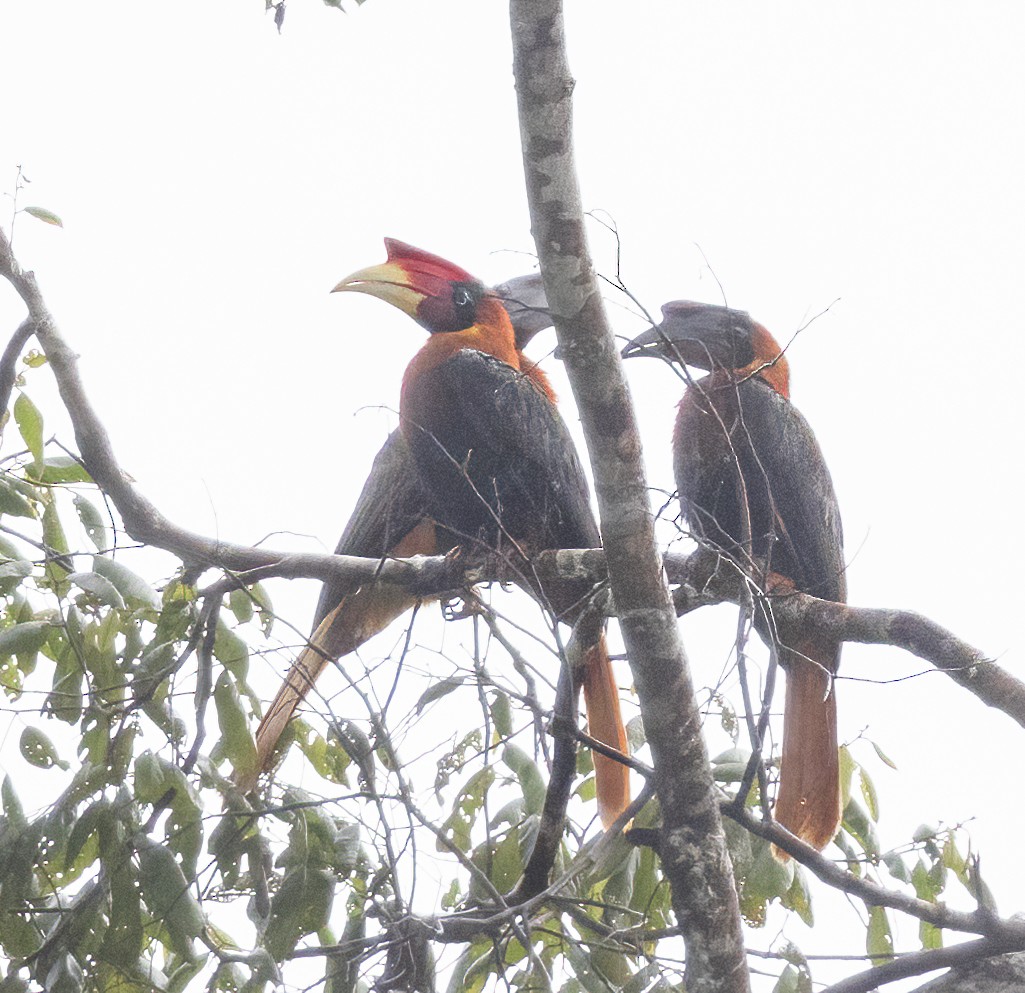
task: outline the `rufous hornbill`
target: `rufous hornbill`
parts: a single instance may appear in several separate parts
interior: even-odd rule
[[[256,730],[257,765],[253,774],[238,781],[244,791],[252,787],[258,773],[267,769],[283,732],[329,662],[350,654],[421,600],[398,587],[379,584],[351,590],[342,580],[324,582],[316,609],[309,642],[291,666]],[[335,548],[335,554],[371,558],[398,558],[439,553],[434,522],[428,517],[426,498],[401,429],[395,429],[386,439],[375,460],[349,520]],[[494,288],[513,324],[521,365],[542,390],[551,390],[544,372],[521,352],[538,332],[551,325],[540,274],[516,277]]]
[[[547,549],[599,547],[601,538],[590,506],[587,480],[547,379],[518,349],[512,323],[498,296],[463,269],[435,255],[387,238],[387,262],[355,272],[336,285],[336,291],[363,292],[387,301],[413,318],[431,336],[406,368],[400,396],[400,429],[413,461],[440,552],[458,546],[500,549],[523,569],[523,584],[562,621],[575,625],[576,642],[582,646],[581,680],[591,736],[623,753],[628,749],[601,618],[586,608],[591,585],[576,580],[536,583],[529,565],[530,555]],[[609,825],[629,803],[628,769],[623,763],[596,753],[594,757],[599,812],[604,824]]]
[[[673,440],[674,470],[683,516],[696,537],[737,562],[769,595],[795,591],[842,603],[847,599],[841,520],[830,475],[810,425],[789,400],[788,359],[770,333],[746,313],[717,305],[678,301],[662,306],[663,322],[634,339],[623,351],[624,357],[651,355],[711,373],[688,386],[680,402]],[[767,643],[775,643],[787,677],[782,756],[774,817],[784,826],[820,851],[834,837],[841,818],[835,686],[841,643],[822,629],[777,630],[766,612],[756,610],[756,626]]]
[[[553,392],[543,371],[521,352],[532,336],[550,323],[537,277],[520,278],[490,291],[463,270],[438,257],[389,238],[387,263],[350,276],[335,288],[377,295],[408,313],[433,334],[406,373],[400,407],[400,427],[382,447],[337,552],[374,557],[441,553],[462,542],[495,539],[499,529],[525,552],[562,547],[597,547],[600,540],[589,505],[586,481],[571,440],[555,408]],[[262,766],[289,718],[327,661],[350,652],[418,601],[398,588],[365,587],[345,597],[336,585],[324,585],[311,644],[297,660],[256,734]],[[582,680],[591,735],[621,752],[628,750],[615,683],[600,622],[588,620],[594,634],[585,644]],[[408,411],[408,397],[418,379],[414,366],[433,377],[463,367],[463,359],[486,360],[484,373],[450,392],[427,393],[427,406],[448,425],[456,424],[456,437],[439,449],[445,430],[430,431],[431,451],[423,453],[427,418]],[[622,763],[595,754],[599,812],[607,826],[629,802],[628,771]],[[588,591],[575,582],[537,588],[561,620],[576,621]],[[469,479],[482,486],[475,492],[462,472],[447,472],[454,457],[472,467]],[[491,485],[493,496],[482,527],[477,504]],[[425,368],[424,355],[441,357],[430,369]],[[498,380],[509,382],[496,392],[493,380],[499,367]],[[431,470],[440,460],[441,472]]]

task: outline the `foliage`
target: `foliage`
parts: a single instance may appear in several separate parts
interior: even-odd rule
[[[276,617],[265,588],[197,588],[195,574],[180,570],[154,585],[130,567],[132,549],[122,546],[117,518],[104,505],[79,461],[46,439],[43,415],[23,390],[13,404],[13,422],[25,450],[4,460],[0,477],[0,685],[16,715],[21,763],[5,777],[0,794],[0,947],[9,962],[5,990],[26,978],[52,989],[182,989],[199,980],[216,989],[260,989],[286,975],[320,974],[331,989],[364,989],[369,973],[412,969],[427,989],[434,962],[413,952],[428,945],[408,928],[408,897],[431,846],[444,912],[466,910],[515,888],[537,831],[546,776],[533,676],[516,683],[497,640],[469,667],[451,663],[449,676],[402,675],[412,688],[406,716],[393,722],[379,706],[373,666],[351,682],[342,711],[361,703],[365,718],[332,721],[327,727],[296,720],[290,735],[321,786],[271,788],[264,807],[253,807],[231,781],[255,771],[252,729],[261,704],[248,681],[253,647],[270,645]],[[532,986],[541,974],[566,977],[566,989],[658,988],[678,983],[675,968],[660,958],[659,935],[673,925],[668,892],[652,849],[619,842],[592,864],[583,824],[565,835],[557,873],[567,881],[559,900],[537,909],[527,928],[510,923],[467,943],[444,963],[451,991],[481,989],[499,975],[514,986]],[[978,892],[974,862],[959,851],[956,832],[923,828],[904,851],[881,852],[876,833],[878,799],[869,771],[843,750],[846,813],[838,843],[852,872],[896,879],[927,900],[938,900],[951,878]],[[812,924],[812,891],[803,868],[774,860],[767,843],[731,826],[729,836],[744,917],[757,928],[775,901]],[[443,748],[424,746],[435,774],[417,790],[406,758],[412,724],[431,728],[431,713],[468,715]],[[721,726],[734,742],[713,763],[724,797],[736,790],[750,759],[728,701],[720,696]],[[893,950],[888,913],[877,907],[868,919],[866,951],[876,957]],[[791,947],[777,989],[799,988],[808,963]],[[583,753],[576,816],[592,817],[590,759]],[[498,634],[499,617],[483,603],[470,623]],[[922,947],[938,947],[943,933],[923,923]],[[649,803],[634,826],[657,825],[657,806]],[[300,949],[318,946],[323,957],[290,961]],[[635,721],[630,732],[643,758],[643,733]],[[758,804],[757,785],[746,802]],[[31,805],[21,793],[31,783]]]

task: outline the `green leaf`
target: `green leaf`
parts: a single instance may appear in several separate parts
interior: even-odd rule
[[[76,572],[68,575],[68,581],[89,595],[102,604],[117,609],[125,608],[125,602],[120,593],[111,581],[98,573],[94,572]]]
[[[870,741],[874,750],[881,761],[890,768],[896,771],[898,766],[887,756],[876,742]]]
[[[777,982],[773,988],[772,993],[799,993],[799,971],[791,965],[787,965]]]
[[[69,456],[62,455],[45,458],[40,466],[38,462],[28,468],[27,476],[45,484],[91,483],[92,479],[80,461]]]
[[[227,672],[222,671],[217,679],[213,694],[224,753],[239,776],[245,779],[257,772],[258,759],[255,742],[234,681]]]
[[[20,493],[5,479],[0,479],[0,515],[35,518],[36,514],[28,500]]]
[[[868,812],[873,821],[878,822],[879,818],[879,808],[878,795],[873,782],[864,767],[859,767],[859,774],[862,796],[865,801]]]
[[[94,571],[111,582],[128,604],[135,606],[143,606],[159,609],[161,605],[161,597],[144,579],[117,560],[98,554],[93,556],[93,567]]]
[[[496,735],[499,739],[506,738],[512,735],[513,731],[512,716],[510,700],[507,694],[496,689],[490,700],[489,707]]]
[[[781,862],[774,857],[768,844],[760,844],[754,862],[744,881],[744,892],[747,897],[763,900],[781,899],[790,889],[793,884],[796,870],[793,861]]]
[[[968,862],[958,849],[953,831],[949,831],[945,838],[942,851],[942,864],[952,870],[963,885],[969,888],[969,875]]]
[[[913,833],[912,839],[917,843],[935,839],[938,833],[938,831],[936,827],[927,823],[924,823],[919,825]]]
[[[99,552],[109,547],[106,523],[97,508],[86,498],[80,494],[76,494],[73,501],[80,520],[87,535]]]
[[[0,535],[0,559],[14,561],[30,561],[17,545],[12,541],[3,535]]]
[[[218,618],[213,649],[214,657],[219,661],[239,680],[244,682],[248,673],[249,651],[247,644],[242,638],[228,627],[222,618]]]
[[[261,626],[264,635],[269,637],[272,632],[275,619],[272,600],[268,592],[262,583],[257,583],[249,589],[255,607],[259,613]]]
[[[173,853],[168,848],[153,841],[140,833],[134,841],[140,864],[140,884],[143,900],[154,918],[162,923],[167,932],[172,950],[184,958],[191,960],[194,956],[192,941],[202,933],[205,926],[205,917]]]
[[[154,804],[163,799],[169,792],[173,790],[173,804],[184,803],[187,796],[188,802],[199,808],[199,799],[182,770],[165,758],[147,749],[136,757],[134,765],[134,792],[137,802],[145,804]]]
[[[902,882],[907,883],[911,883],[911,876],[903,859],[900,854],[891,850],[885,853],[881,856],[881,860],[892,876]]]
[[[943,930],[930,923],[925,921],[920,921],[919,928],[919,935],[922,945],[922,950],[935,950],[943,947]]]
[[[109,800],[104,797],[100,797],[86,808],[82,815],[78,818],[71,830],[65,851],[65,869],[69,870],[73,868],[90,838],[108,825],[111,819],[111,805]]]
[[[348,785],[346,771],[352,760],[348,752],[342,747],[337,738],[328,741],[300,718],[292,721],[290,727],[297,745],[317,773],[332,782],[342,785]]]
[[[463,685],[463,678],[454,675],[434,683],[422,693],[416,705],[416,714],[420,715],[427,705],[448,695]]]
[[[718,782],[740,782],[743,778],[749,762],[751,753],[747,750],[739,748],[732,748],[721,753],[711,760],[713,777]]]
[[[36,727],[28,726],[22,730],[19,746],[22,756],[30,765],[47,770],[55,765],[64,770],[69,770],[70,764],[65,760],[60,758],[56,748],[50,738],[42,731]]]
[[[0,631],[0,658],[12,655],[34,654],[43,646],[54,626],[48,621],[26,621],[7,628]]]
[[[271,903],[271,916],[264,937],[266,948],[273,958],[279,961],[293,951],[302,937],[320,930],[327,924],[334,896],[334,877],[325,869],[311,869],[304,865],[299,865],[286,874]]]
[[[508,743],[503,750],[502,760],[515,774],[522,788],[526,813],[540,813],[544,803],[546,790],[544,782],[536,764],[528,754],[516,745]]]
[[[841,788],[841,809],[845,810],[850,800],[853,774],[858,765],[855,761],[846,745],[840,745],[839,750],[839,772]]]
[[[43,541],[54,551],[64,554],[68,554],[68,539],[65,534],[64,525],[60,523],[60,515],[57,511],[56,501],[48,498],[43,505]],[[70,571],[56,565],[50,561],[47,565],[47,571],[59,569],[59,578],[63,579]]]
[[[434,787],[436,798],[440,800],[443,789],[448,785],[453,773],[463,769],[467,752],[476,753],[482,746],[482,733],[478,730],[473,730],[463,737],[457,744],[438,760],[437,767],[438,771],[435,780]]]
[[[811,895],[806,874],[802,866],[795,863],[794,881],[782,900],[783,906],[795,912],[809,928],[814,926],[814,918]]]
[[[81,716],[83,707],[83,686],[85,677],[80,660],[70,643],[66,643],[57,660],[52,681],[52,688],[46,699],[46,709],[57,719],[69,724],[77,724]],[[69,611],[68,616],[70,637],[72,618],[78,616]]]
[[[22,208],[23,212],[42,221],[47,224],[54,226],[63,227],[63,223],[60,217],[53,212],[45,208],[38,206],[27,206]]]
[[[0,799],[4,813],[14,829],[21,830],[28,826],[25,818],[23,808],[15,790],[12,780],[7,774],[0,785]]]
[[[496,842],[482,844],[472,853],[471,860],[491,882],[498,891],[503,893],[511,891],[521,876],[524,864],[524,854],[521,849],[517,832],[509,830],[502,839]],[[475,902],[490,899],[490,893],[474,875],[470,876],[470,897]]]
[[[135,967],[143,948],[144,934],[139,886],[140,878],[130,856],[130,850],[125,843],[122,830],[119,826],[101,836],[101,856],[105,871],[110,876],[110,917],[109,924],[104,934],[100,957],[121,969],[127,970]],[[115,836],[118,844],[110,843]]]
[[[852,797],[845,807],[843,814],[843,826],[861,845],[866,855],[875,860],[880,856],[880,844],[875,828],[865,809]]]
[[[495,779],[494,767],[487,766],[474,773],[463,786],[453,805],[452,812],[442,826],[443,833],[462,851],[469,852],[471,845],[471,831],[477,815],[483,806],[485,795]],[[439,841],[439,850],[445,850],[445,846]]]
[[[871,958],[874,965],[879,965],[891,960],[893,956],[893,943],[888,916],[884,907],[878,906],[870,908],[866,942],[866,950]]]
[[[13,414],[21,435],[37,466],[41,466],[43,462],[43,419],[41,414],[27,394],[20,393],[14,403]]]
[[[919,899],[930,902],[934,902],[943,889],[942,879],[938,879],[929,869],[921,858],[916,863],[911,872],[911,882]]]
[[[236,619],[240,623],[247,623],[252,620],[254,613],[253,600],[247,589],[236,588],[232,590],[229,596],[229,606]]]

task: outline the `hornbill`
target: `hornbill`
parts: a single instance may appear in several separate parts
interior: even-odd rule
[[[688,386],[679,405],[673,441],[674,471],[683,515],[695,536],[732,559],[768,593],[802,592],[839,603],[847,600],[840,513],[829,473],[811,427],[790,401],[788,360],[769,332],[745,312],[708,304],[677,300],[662,306],[663,321],[631,341],[622,352],[624,357],[651,355],[711,373]],[[757,610],[756,625],[766,643],[776,643],[787,678],[782,757],[774,817],[790,831],[820,850],[833,838],[841,818],[834,674],[838,668],[841,644],[834,636],[817,629],[777,631],[768,612]]]
[[[600,541],[589,505],[586,481],[570,438],[556,410],[554,394],[544,372],[521,352],[533,334],[549,324],[536,277],[514,280],[491,292],[466,272],[437,256],[387,238],[388,262],[345,278],[335,289],[364,292],[385,299],[412,316],[433,335],[404,376],[400,407],[400,428],[390,436],[378,456],[337,552],[374,557],[442,553],[460,543],[482,541],[495,548],[499,534],[513,542],[517,554],[561,547],[597,547]],[[325,583],[310,645],[297,660],[256,734],[262,765],[288,720],[328,659],[349,653],[419,600],[397,588],[367,586],[345,597],[339,588]],[[587,625],[582,679],[591,734],[622,753],[627,748],[614,679],[600,623],[582,611],[588,590],[575,583],[551,583],[532,591],[547,601],[560,619]],[[595,755],[599,811],[606,825],[628,804],[628,770],[620,762]]]
[[[239,782],[244,791],[253,787],[257,773],[268,768],[279,740],[297,708],[302,703],[329,662],[350,654],[421,600],[398,587],[380,584],[351,591],[342,580],[325,581],[319,598],[308,644],[292,664],[275,696],[265,712],[255,734],[257,757],[256,773]],[[401,430],[395,428],[382,445],[335,550],[335,554],[384,559],[433,554],[440,552],[433,521],[427,517],[426,499]],[[550,389],[543,370],[521,353],[536,334],[552,324],[539,274],[513,278],[493,288],[510,315],[525,372],[544,389]]]

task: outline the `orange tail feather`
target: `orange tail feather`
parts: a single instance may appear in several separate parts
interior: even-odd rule
[[[776,820],[798,837],[820,851],[834,838],[841,819],[841,808],[835,687],[826,672],[835,670],[836,646],[825,648],[816,644],[804,644],[793,653],[787,669],[783,743],[778,795],[774,812]],[[786,858],[785,854],[776,850],[777,857]]]
[[[376,584],[363,587],[343,599],[322,621],[290,669],[259,725],[255,734],[257,761],[255,773],[236,781],[244,792],[253,787],[260,772],[266,769],[281,736],[296,710],[306,697],[328,663],[354,651],[421,600],[397,587]],[[393,558],[433,553],[436,549],[434,525],[424,520],[396,544],[390,553]]]
[[[585,653],[583,690],[590,735],[603,743],[625,754],[630,754],[620,709],[619,695],[604,635]],[[598,810],[604,827],[609,827],[630,802],[629,769],[626,765],[595,752],[593,756],[595,771]]]

